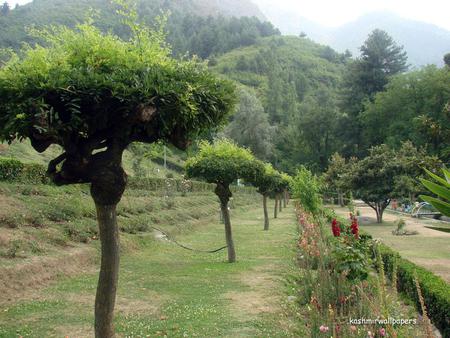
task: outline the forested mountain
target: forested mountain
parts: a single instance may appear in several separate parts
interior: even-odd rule
[[[313,40],[330,46],[338,51],[343,52],[348,49],[355,55],[359,54],[359,48],[363,43],[368,34],[376,28],[385,30],[399,45],[403,45],[408,55],[409,61],[412,66],[421,66],[429,64],[443,65],[442,55],[450,51],[450,31],[428,23],[401,17],[393,13],[384,11],[369,13],[360,17],[353,21],[338,27],[327,27],[311,21],[294,12],[290,12],[279,8],[265,0],[255,0],[271,22],[285,34],[299,35],[302,31]]]
[[[245,102],[249,101],[248,95],[254,95],[262,104],[264,110],[258,109],[258,103],[251,104],[254,108],[267,116],[271,129],[263,122],[265,118],[241,120],[235,127],[241,130],[251,130],[256,134],[266,134],[264,142],[268,143],[262,149],[270,150],[269,154],[258,154],[264,158],[269,158],[279,167],[287,171],[293,168],[299,163],[306,163],[319,169],[325,167],[328,159],[337,148],[337,144],[332,136],[337,125],[338,113],[336,107],[337,94],[345,64],[348,60],[344,55],[334,52],[331,48],[319,45],[308,39],[291,37],[271,37],[260,40],[254,45],[234,50],[212,61],[212,69],[252,89],[249,93],[244,94]],[[233,123],[228,131],[238,142],[251,146],[245,139],[249,136],[233,131]],[[259,120],[260,127],[257,131],[244,124]],[[256,111],[248,112],[248,105],[240,105],[236,116],[240,118],[240,110],[245,109],[248,114],[256,114]],[[255,153],[262,152],[258,148]]]
[[[165,13],[170,13],[166,29],[168,33],[168,41],[172,44],[175,54],[184,54],[188,52],[199,55],[204,58],[211,54],[219,54],[237,47],[253,44],[260,36],[267,36],[280,33],[270,23],[266,22],[264,17],[257,7],[249,1],[231,0],[224,1],[212,0],[141,0],[138,4],[139,15],[149,24],[153,24],[155,16]],[[36,39],[27,34],[26,27],[56,24],[72,26],[85,20],[89,15],[93,16],[97,25],[105,30],[112,30],[122,36],[127,33],[120,21],[120,17],[116,13],[116,7],[108,0],[36,0],[31,3],[10,11],[8,15],[0,16],[0,47],[17,49],[23,42],[33,43]]]

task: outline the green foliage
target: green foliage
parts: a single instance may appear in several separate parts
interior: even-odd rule
[[[250,182],[254,182],[259,175],[263,172],[263,167],[257,162],[252,154],[249,150],[240,147],[228,140],[224,139],[220,139],[212,143],[204,142],[200,143],[199,150],[197,155],[187,160],[186,165],[186,169],[187,177],[194,177],[203,179],[210,183],[219,183],[225,185],[229,185],[238,179],[243,179]]]
[[[350,280],[363,280],[367,279],[369,270],[369,262],[367,253],[367,249],[364,245],[360,245],[355,241],[348,243],[337,239],[333,241],[332,254],[332,261],[337,272],[346,274],[346,277]]]
[[[291,184],[291,189],[293,193],[293,198],[298,199],[307,212],[317,215],[321,209],[322,203],[320,193],[322,189],[322,185],[318,178],[314,175],[309,170],[302,166],[297,170],[297,174],[293,178]]]
[[[279,191],[282,187],[282,183],[283,183],[281,174],[276,170],[274,169],[272,165],[267,163],[265,164],[262,163],[259,165],[264,166],[264,170],[261,174],[257,176],[255,181],[251,182],[257,188],[259,193],[265,195],[272,194]]]
[[[444,176],[443,178],[440,177],[427,170],[426,171],[429,176],[434,179],[437,183],[431,181],[426,179],[421,179],[422,184],[431,192],[438,196],[437,198],[423,195],[419,196],[425,201],[433,205],[436,209],[446,216],[450,216],[450,172],[446,169],[442,169]]]
[[[235,113],[229,125],[225,128],[224,133],[226,137],[234,140],[239,145],[248,148],[260,159],[269,160],[273,152],[273,140],[275,128],[271,126],[268,120],[268,116],[265,112],[263,106],[253,90],[242,87],[239,92],[239,104]]]
[[[419,282],[423,295],[428,314],[433,323],[440,331],[444,338],[450,335],[450,327],[448,324],[450,321],[450,290],[447,283],[441,278],[435,275],[431,272],[403,258],[396,252],[381,243],[380,250],[384,264],[384,268],[388,276],[392,277],[393,266],[395,261],[397,265],[397,285],[398,291],[402,292],[409,298],[414,301],[416,307],[420,312],[420,305],[414,280],[414,275],[417,274]]]
[[[427,156],[423,150],[417,150],[411,143],[405,142],[398,151],[392,149],[386,145],[372,147],[369,151],[369,155],[360,160],[353,159],[344,170],[343,176],[344,186],[353,191],[357,197],[369,204],[373,208],[378,209],[381,213],[393,197],[404,197],[409,198],[414,196],[421,191],[420,186],[416,183],[410,180],[421,176],[421,166],[427,166],[430,168],[438,166],[439,162],[436,158]],[[403,191],[407,196],[397,195]],[[405,176],[407,179],[405,184]]]
[[[397,45],[393,39],[383,30],[375,29],[368,37],[361,48],[361,54],[360,58],[349,64],[345,73],[341,109],[348,115],[341,121],[347,143],[345,151],[345,156],[354,155],[359,156],[365,152],[365,145],[363,139],[363,127],[361,124],[361,113],[364,109],[364,103],[368,101],[372,101],[377,93],[383,90],[391,77],[407,70],[407,57],[402,47]]]
[[[14,159],[8,159],[0,158],[0,181],[16,181],[32,183],[45,183],[49,180],[46,175],[46,167],[42,165],[33,163],[23,163],[18,160]]]
[[[21,175],[24,167],[24,164],[18,160],[14,159],[10,158],[12,159],[0,159],[0,180],[11,181],[18,179]]]
[[[274,150],[269,160],[273,163],[277,163],[277,168],[286,172],[291,173],[298,163],[316,163],[321,158],[327,159],[331,154],[339,149],[339,145],[334,136],[338,131],[335,125],[334,118],[337,114],[334,103],[342,72],[344,68],[344,63],[339,61],[331,62],[320,56],[326,48],[309,40],[291,36],[285,37],[270,37],[259,40],[256,44],[249,47],[237,49],[217,58],[217,64],[211,68],[244,85],[255,89],[257,98],[261,101],[265,112],[269,116],[269,121],[276,131],[271,139],[267,138]],[[320,113],[320,122],[314,117],[314,113]],[[333,118],[329,120],[325,120],[328,113]],[[315,146],[316,142],[320,142],[320,147]],[[315,167],[320,169],[320,164]]]
[[[334,190],[341,191],[345,190],[345,181],[344,176],[347,169],[347,163],[345,159],[338,153],[334,153],[330,159],[327,169],[323,175],[323,179],[327,189],[331,189]]]
[[[445,161],[449,159],[449,154],[445,151],[450,141],[450,114],[448,104],[450,97],[450,89],[448,85],[450,81],[450,72],[444,68],[440,69],[435,66],[428,66],[419,70],[396,76],[389,82],[384,91],[379,93],[374,97],[374,101],[367,104],[364,112],[361,116],[361,122],[364,129],[364,137],[367,144],[377,144],[384,143],[394,146],[405,140],[412,140],[416,146],[424,146],[429,154],[437,155]]]
[[[140,19],[151,27],[158,20],[155,16],[162,12],[171,13],[167,21],[168,41],[173,47],[173,53],[177,56],[181,56],[187,53],[196,54],[203,58],[208,57],[212,54],[220,54],[235,48],[248,45],[253,43],[259,38],[280,33],[268,22],[259,21],[263,19],[257,10],[253,10],[246,1],[237,1],[233,4],[227,3],[226,8],[221,3],[198,1],[184,1],[138,0],[137,12]],[[41,40],[27,34],[26,28],[30,26],[40,27],[57,24],[61,24],[73,28],[76,24],[85,20],[89,12],[94,12],[96,17],[95,25],[105,32],[110,30],[125,39],[129,37],[130,33],[129,27],[123,24],[115,12],[116,6],[107,1],[101,0],[80,0],[68,1],[48,0],[33,2],[22,6],[5,16],[0,16],[0,24],[3,33],[0,38],[0,47],[12,47],[18,50],[23,42],[34,43]]]
[[[158,128],[157,137],[170,140],[174,128],[185,131],[192,136],[200,132],[213,121],[220,122],[233,105],[233,86],[228,82],[216,79],[195,61],[178,62],[169,57],[169,50],[164,47],[160,35],[148,31],[140,32],[130,41],[125,41],[109,33],[105,34],[87,23],[74,30],[61,27],[51,29],[42,33],[49,47],[39,47],[25,49],[22,56],[15,55],[0,71],[0,110],[2,114],[0,120],[1,129],[0,138],[8,141],[31,136],[37,133],[52,134],[67,133],[78,139],[111,128],[118,119],[126,117],[121,112],[129,114],[143,105],[156,105],[158,109]],[[155,137],[153,130],[151,137]]]

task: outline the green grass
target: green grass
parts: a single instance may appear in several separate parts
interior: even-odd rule
[[[168,242],[155,240],[149,233],[138,236],[123,235],[126,240],[139,239],[140,250],[122,255],[117,307],[116,326],[119,336],[128,337],[164,336],[175,337],[295,337],[294,326],[281,305],[285,297],[283,279],[294,267],[296,232],[294,215],[290,209],[285,210],[277,220],[272,220],[270,232],[263,232],[262,212],[258,198],[251,207],[244,207],[241,202],[232,212],[232,219],[238,262],[234,264],[226,263],[226,251],[213,254],[200,254],[184,250]],[[89,273],[60,281],[44,290],[36,291],[35,300],[19,302],[8,308],[0,309],[0,337],[13,337],[19,335],[26,337],[60,337],[65,335],[80,337],[92,335],[93,309],[93,300],[97,278],[97,273]],[[179,242],[198,249],[212,249],[224,245],[224,229],[216,217],[201,219],[187,231],[176,231]]]

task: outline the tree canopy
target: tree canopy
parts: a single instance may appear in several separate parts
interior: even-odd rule
[[[222,184],[227,186],[239,179],[243,179],[250,182],[254,182],[263,170],[263,166],[255,161],[253,154],[249,150],[240,147],[231,141],[226,139],[219,139],[212,143],[209,143],[205,141],[200,143],[199,147],[199,151],[197,155],[188,159],[186,163],[186,172],[189,177],[194,177],[203,179],[210,183]]]
[[[190,139],[211,128],[217,128],[225,121],[235,102],[233,85],[212,75],[200,64],[194,61],[176,61],[170,58],[170,49],[164,45],[162,33],[139,31],[135,39],[124,41],[112,34],[104,34],[92,25],[83,24],[76,30],[59,27],[43,33],[49,47],[26,48],[20,56],[15,53],[0,71],[0,138],[7,141],[30,138],[35,149],[41,152],[53,143],[63,147],[65,151],[63,168],[59,174],[55,172],[57,166],[48,169],[55,174],[55,182],[62,184],[90,181],[87,172],[94,150],[119,143],[124,148],[133,141],[153,142],[161,139],[181,148],[186,147]]]

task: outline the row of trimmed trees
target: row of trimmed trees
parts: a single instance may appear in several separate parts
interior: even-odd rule
[[[43,46],[25,47],[20,53],[14,54],[0,68],[0,142],[29,140],[36,151],[43,152],[53,145],[59,146],[63,153],[48,163],[48,175],[55,185],[88,184],[96,207],[101,247],[101,262],[95,304],[95,337],[110,338],[115,336],[113,321],[119,270],[119,235],[116,208],[121,199],[127,184],[127,176],[122,166],[122,157],[125,149],[135,142],[151,144],[163,142],[184,150],[198,136],[213,132],[227,122],[236,102],[235,87],[233,83],[211,74],[202,63],[192,60],[174,60],[165,42],[162,30],[153,30],[140,24],[135,10],[120,2],[133,35],[127,41],[110,32],[105,34],[91,24],[82,24],[74,30],[57,26],[42,32]],[[225,219],[229,246],[229,261],[235,260],[230,221],[227,207],[231,192],[228,186],[239,177],[256,184],[265,172],[264,164],[256,162],[250,152],[225,142],[213,146],[203,146],[198,156],[189,162],[188,172],[193,176],[205,177],[209,181],[217,184],[216,192],[220,199]],[[263,195],[272,192],[280,196],[283,190],[272,188],[271,181],[260,186]]]
[[[236,255],[232,233],[231,223],[228,205],[229,201],[232,196],[230,185],[241,179],[257,188],[259,193],[263,196],[264,230],[269,230],[269,218],[267,204],[268,198],[272,196],[275,200],[274,213],[274,218],[277,218],[277,212],[282,209],[282,201],[287,204],[288,192],[291,180],[289,175],[280,173],[273,168],[270,164],[262,162],[254,157],[250,150],[238,146],[234,143],[226,139],[219,139],[213,143],[201,142],[197,155],[189,159],[186,164],[186,169],[187,177],[204,179],[208,182],[216,185],[215,192],[219,199],[225,227],[225,233],[228,251],[228,262],[232,263],[236,261]]]

